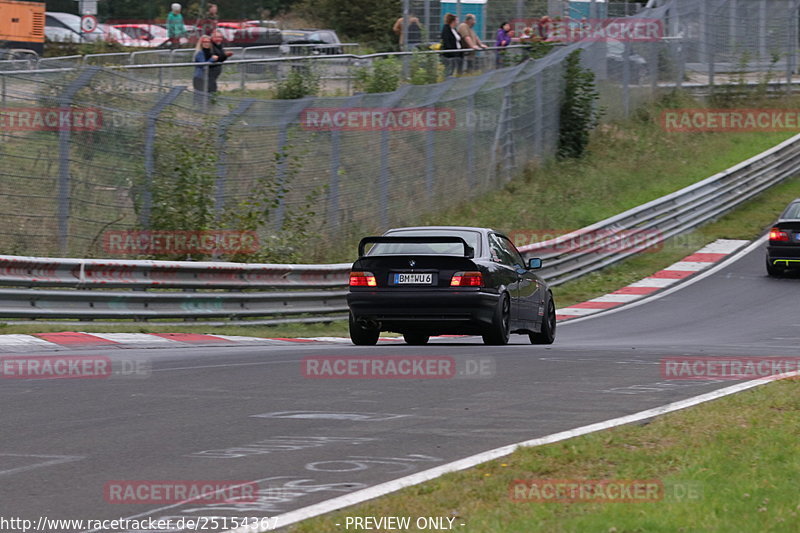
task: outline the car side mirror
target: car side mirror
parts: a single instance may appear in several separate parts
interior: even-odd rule
[[[539,258],[533,258],[528,260],[528,268],[529,270],[533,270],[540,269],[542,266],[542,260]]]

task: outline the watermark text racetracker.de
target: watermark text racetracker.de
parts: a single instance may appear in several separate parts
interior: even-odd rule
[[[800,372],[800,357],[667,357],[660,360],[660,367],[662,378],[673,380],[748,380],[768,378],[794,372]]]
[[[470,356],[307,356],[301,360],[301,370],[304,377],[310,379],[433,379],[478,378],[494,377],[496,373],[496,363],[494,358],[490,356],[474,357]]]
[[[186,231],[178,230],[115,230],[106,232],[103,237],[103,248],[106,253],[114,255],[196,255],[251,254],[256,252],[259,248],[259,240],[257,234],[253,231],[219,230]]]
[[[668,132],[792,132],[800,131],[800,110],[796,109],[764,108],[727,108],[721,109],[686,108],[665,110],[661,114],[660,120],[662,129]]]
[[[89,379],[132,378],[150,377],[152,371],[150,362],[145,359],[136,359],[112,358],[102,355],[57,355],[51,356],[21,355],[0,357],[0,379]]]
[[[78,531],[117,532],[151,532],[162,531],[166,532],[187,531],[217,531],[235,529],[241,527],[249,527],[255,530],[273,530],[278,528],[278,517],[241,517],[207,516],[173,518],[124,518],[102,519],[78,519],[52,518],[41,516],[35,519],[0,516],[0,530],[4,533],[26,533],[30,532],[49,533],[63,533]]]
[[[512,19],[510,23],[517,36],[522,34],[524,29],[530,27],[535,33],[541,31],[546,33],[547,41],[566,42],[586,41],[591,42],[661,42],[664,36],[664,27],[662,19],[638,18],[594,18],[590,19],[564,18],[557,20],[546,20],[534,18],[520,19]]]
[[[509,497],[513,502],[558,503],[590,502],[597,503],[630,503],[666,501],[696,501],[703,497],[703,486],[701,482],[652,479],[540,479],[518,479],[511,482],[508,488]]]
[[[0,112],[0,130],[5,131],[94,131],[103,127],[103,115],[102,110],[94,108],[66,107],[62,108],[36,107],[1,107]]]

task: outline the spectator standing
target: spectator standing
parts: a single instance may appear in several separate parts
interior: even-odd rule
[[[537,30],[538,36],[540,40],[545,41],[549,38],[552,27],[552,22],[549,16],[545,15],[538,20],[537,25]]]
[[[213,3],[209,3],[205,17],[200,19],[197,24],[201,36],[206,35],[210,36],[216,31],[219,19],[218,12],[218,6]]]
[[[459,74],[461,71],[461,64],[463,56],[462,47],[462,40],[461,36],[456,29],[457,17],[451,13],[447,13],[444,18],[444,24],[441,32],[442,46],[442,50],[457,50],[454,52],[448,52],[442,53],[445,70],[445,76],[449,76],[454,73]]]
[[[186,30],[182,14],[181,15],[182,6],[178,3],[173,3],[171,6],[171,10],[167,17],[167,29],[170,46],[174,48],[180,45],[180,39],[186,35]]]
[[[422,29],[418,17],[409,14],[408,37],[408,45],[410,49],[417,47],[422,41]],[[404,17],[399,17],[393,25],[393,32],[397,35],[400,48],[404,49],[405,42],[404,29]]]
[[[211,46],[212,56],[216,56],[217,58],[213,65],[209,66],[209,93],[215,93],[217,90],[217,80],[221,74],[222,70],[222,65],[220,64],[233,55],[233,53],[225,50],[222,44],[224,39],[223,35],[218,29],[211,34]]]
[[[462,39],[463,48],[471,50],[464,53],[467,72],[472,71],[476,68],[476,51],[488,48],[480,39],[474,29],[476,22],[476,17],[472,14],[467,14],[463,23],[457,26],[457,30]]]
[[[511,42],[511,36],[508,34],[511,30],[511,25],[507,22],[503,22],[500,26],[497,32],[495,46],[498,47],[507,47]]]
[[[507,22],[503,22],[500,26],[497,32],[495,46],[499,48],[507,47],[511,42],[512,37],[511,30],[511,25]],[[504,50],[497,50],[496,63],[496,68],[500,68],[503,64]]]
[[[214,52],[212,48],[212,38],[206,35],[199,38],[195,49],[194,62],[197,63],[193,76],[194,100],[195,107],[203,107],[209,94],[217,90],[215,78],[213,85],[211,79],[211,69],[213,64],[218,62],[220,58]]]

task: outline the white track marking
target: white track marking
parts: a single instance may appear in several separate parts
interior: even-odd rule
[[[377,485],[276,516],[275,523],[280,528],[314,517],[344,508],[440,477],[447,473],[464,470],[495,459],[509,455],[521,447],[534,447],[553,443],[651,418],[690,407],[778,380],[798,376],[800,372],[796,371],[788,373],[750,381],[727,387],[708,393],[629,415],[494,449],[424,471]],[[270,530],[249,526],[229,530],[224,533],[259,533]]]

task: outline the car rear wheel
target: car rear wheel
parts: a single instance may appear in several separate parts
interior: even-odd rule
[[[508,343],[510,331],[510,299],[508,295],[504,294],[495,312],[490,329],[482,335],[483,342],[488,345],[505,345]]]
[[[774,265],[767,256],[766,263],[766,268],[767,272],[770,277],[782,277],[784,273],[783,269]]]
[[[376,345],[380,334],[380,329],[376,328],[367,328],[357,323],[351,312],[349,320],[349,332],[351,340],[355,345]]]
[[[551,296],[548,306],[548,310],[543,320],[540,333],[530,333],[529,337],[531,344],[551,344],[555,341],[556,321],[556,314],[554,301]]]
[[[430,337],[427,335],[416,333],[404,333],[403,337],[406,343],[410,345],[424,345],[428,343]]]

